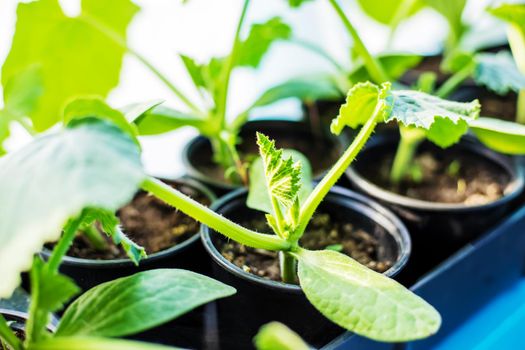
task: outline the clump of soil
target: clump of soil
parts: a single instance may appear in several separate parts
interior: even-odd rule
[[[511,180],[507,172],[495,163],[473,153],[449,152],[436,152],[424,151],[415,157],[415,164],[420,173],[421,179],[416,181],[408,177],[397,186],[390,183],[389,176],[393,160],[393,154],[387,154],[376,161],[368,162],[358,167],[358,173],[382,188],[411,198],[438,203],[454,203],[470,205],[480,205],[495,201],[503,196],[505,189]]]
[[[141,191],[134,198],[132,202],[120,209],[117,214],[120,219],[123,232],[136,243],[144,248],[149,255],[172,247],[183,242],[198,233],[200,226],[198,222],[153,196]],[[95,249],[83,235],[78,235],[68,253],[68,256],[91,259],[105,260],[127,258],[126,254],[122,247],[114,244],[111,239],[104,235],[107,242],[107,250],[102,251]],[[204,205],[210,205],[210,200],[205,196],[192,187],[173,183],[172,186]]]
[[[279,133],[274,135],[261,131],[276,141],[276,146],[279,148],[297,150],[306,156],[311,163],[314,176],[320,175],[329,168],[337,161],[342,150],[340,145],[332,141],[320,139],[316,140],[311,136],[303,137],[299,134],[292,137],[289,135]],[[226,179],[224,175],[225,171],[221,166],[213,162],[212,157],[211,149],[207,148],[196,154],[193,161],[194,165],[200,172],[220,181],[224,183],[231,183],[231,179]],[[255,139],[255,135],[250,136],[243,136],[243,141],[237,148],[242,161],[248,163],[258,156],[259,152]]]
[[[373,235],[360,228],[355,227],[350,223],[344,223],[333,220],[331,215],[324,213],[319,213],[314,215],[307,229],[300,242],[301,247],[313,250],[321,250],[331,247],[353,258],[362,264],[378,272],[385,272],[393,265],[393,261],[383,258],[385,249]],[[281,281],[278,253],[266,250],[249,248],[233,241],[225,241],[219,244],[220,253],[229,261],[249,273],[276,281]],[[270,228],[263,217],[256,217],[248,221],[242,222],[241,225],[248,227],[259,232],[272,233]]]

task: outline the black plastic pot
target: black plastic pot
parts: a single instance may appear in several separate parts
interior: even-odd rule
[[[19,332],[25,334],[25,329],[27,321],[29,316],[27,312],[15,309],[5,308],[0,307],[0,313],[9,324],[11,329],[16,332]],[[49,324],[48,323],[47,329],[51,332],[55,332],[58,321],[54,316]]]
[[[408,227],[411,234],[414,250],[410,265],[404,271],[412,276],[407,276],[407,283],[413,283],[417,278],[456,251],[462,246],[496,224],[507,214],[512,210],[514,202],[523,190],[524,186],[524,180],[523,173],[516,163],[514,159],[496,153],[484,147],[472,137],[465,137],[462,141],[444,152],[459,150],[477,155],[498,166],[509,175],[510,181],[502,197],[496,201],[481,205],[475,205],[436,203],[415,199],[400,195],[381,188],[360,175],[360,167],[364,162],[371,163],[378,162],[378,158],[396,150],[399,139],[398,133],[383,133],[375,136],[367,145],[360,155],[357,161],[347,170],[346,174],[355,189],[383,203],[400,217]],[[420,146],[421,150],[430,150],[440,153],[440,149],[427,142]]]
[[[239,135],[242,143],[238,147],[241,151],[243,147],[252,149],[254,154],[258,154],[256,143],[256,132],[261,132],[270,137],[276,140],[277,146],[281,148],[286,148],[287,142],[293,142],[293,140],[308,140],[307,146],[311,146],[312,143],[318,142],[320,146],[326,147],[334,150],[334,163],[344,150],[345,142],[343,138],[328,137],[322,133],[317,135],[309,124],[300,121],[269,119],[261,119],[247,122],[241,130]],[[230,183],[225,180],[214,177],[208,172],[204,172],[201,166],[214,167],[211,144],[207,138],[199,136],[190,141],[186,146],[183,152],[183,160],[188,176],[197,180],[203,183],[209,187],[219,196],[240,187],[240,185]],[[318,177],[325,173],[333,163],[319,169],[314,169],[314,176]],[[311,158],[306,150],[296,149],[302,151],[307,157]],[[331,156],[326,153],[326,157]]]
[[[299,286],[272,281],[246,272],[224,258],[217,248],[217,244],[227,239],[223,236],[205,226],[202,226],[202,237],[205,247],[214,261],[214,277],[236,288],[238,294],[217,302],[221,349],[244,349],[251,348],[251,340],[261,325],[271,321],[280,321],[292,328],[314,346],[320,346],[344,331],[325,318],[309,303]],[[395,216],[382,206],[362,196],[343,188],[334,187],[318,209],[331,214],[337,220],[343,220],[374,234],[384,247],[384,254],[396,263],[384,273],[388,276],[395,276],[407,262],[411,249],[411,244],[407,230]],[[222,198],[214,204],[213,210],[235,221],[245,219],[251,215],[261,215],[261,213],[248,209],[245,204],[248,191],[240,189]]]

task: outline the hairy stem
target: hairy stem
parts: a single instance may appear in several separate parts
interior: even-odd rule
[[[163,74],[147,59],[141,54],[127,45],[126,40],[112,29],[91,16],[83,15],[84,22],[88,24],[111,40],[116,44],[133,56],[147,68],[181,100],[186,106],[199,116],[203,116],[203,112],[173,83]]]
[[[280,252],[279,255],[281,274],[281,278],[283,282],[288,283],[297,283],[297,259],[290,254],[286,252]]]
[[[517,107],[516,122],[521,124],[525,124],[525,90],[521,90],[518,96]]]
[[[456,90],[466,79],[470,77],[472,73],[474,68],[474,64],[467,64],[467,65],[451,76],[444,82],[436,92],[436,96],[442,98],[446,98]]]
[[[53,250],[48,262],[48,268],[50,272],[57,273],[61,262],[63,258],[66,254],[69,249],[84,218],[84,214],[82,214],[75,219],[71,220],[65,227],[64,232],[62,236]]]
[[[0,344],[4,345],[4,343],[8,345],[10,349],[15,350],[22,350],[23,348],[22,343],[11,329],[2,314],[0,314]]]
[[[181,211],[222,234],[240,243],[250,247],[276,251],[286,251],[292,249],[292,244],[283,239],[273,235],[259,233],[245,228],[214,212],[205,206],[160,181],[150,177],[142,183],[141,188],[176,208]]]
[[[398,184],[406,173],[411,164],[412,164],[415,153],[420,143],[424,140],[425,136],[423,132],[415,128],[407,127],[400,125],[400,142],[397,149],[390,174],[390,181],[394,184]]]
[[[301,208],[298,227],[293,234],[293,241],[297,242],[303,234],[309,222],[315,211],[321,202],[352,162],[371,136],[378,122],[378,116],[381,112],[383,108],[383,102],[379,102],[373,114],[361,129],[351,144],[334,166],[330,170],[309,196]]]
[[[375,83],[379,84],[384,82],[389,81],[389,77],[382,66],[379,61],[374,58],[370,53],[361,39],[357,31],[336,0],[329,0],[332,6],[340,18],[348,32],[354,41],[355,49],[363,61],[365,66]]]

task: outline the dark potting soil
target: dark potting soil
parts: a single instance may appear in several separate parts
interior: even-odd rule
[[[441,83],[446,80],[447,77],[448,76],[441,71],[440,67],[442,60],[442,56],[429,56],[423,58],[419,65],[409,70],[404,74],[400,80],[401,83],[405,84],[410,86],[416,84],[418,80],[420,75],[426,72],[432,72],[437,74],[437,82]]]
[[[422,179],[418,183],[406,178],[397,186],[391,184],[389,180],[389,174],[393,160],[393,154],[385,155],[377,161],[367,162],[358,168],[359,173],[367,179],[384,189],[412,198],[437,203],[454,203],[470,205],[482,205],[496,200],[503,196],[505,189],[510,182],[510,178],[506,171],[495,163],[473,153],[453,152],[435,152],[425,151],[416,156],[415,163],[421,171]]]
[[[505,96],[500,96],[492,93],[488,93],[483,95],[479,98],[481,105],[481,116],[493,117],[509,121],[515,121],[517,109],[517,96],[515,93],[511,93]]]
[[[183,242],[199,232],[200,224],[193,219],[153,196],[143,192],[139,192],[130,203],[119,210],[117,214],[120,219],[123,232],[127,234],[129,238],[144,248],[149,255],[172,247]],[[67,255],[74,257],[101,260],[128,258],[122,247],[116,245],[104,234],[106,240],[108,244],[108,249],[103,251],[95,249],[83,235],[78,235]],[[185,185],[171,185],[204,205],[210,205],[210,200],[205,196],[192,187]]]
[[[279,148],[297,150],[306,156],[311,163],[314,176],[321,174],[332,166],[337,160],[342,150],[339,144],[325,140],[310,138],[292,138],[288,137],[284,134],[279,133],[278,135],[267,135],[276,140],[276,146]],[[209,152],[202,152],[196,155],[194,165],[200,172],[220,181],[228,184],[231,181],[226,180],[224,175],[225,173],[224,169],[212,161],[211,151]],[[238,150],[243,161],[249,162],[259,155],[258,148],[255,141],[255,136],[252,138],[244,137],[243,142],[238,145]]]
[[[314,215],[305,233],[300,242],[301,247],[313,250],[322,250],[330,246],[338,248],[341,252],[350,256],[362,264],[378,272],[383,272],[389,269],[394,263],[389,260],[378,261],[378,257],[385,255],[380,252],[383,248],[375,237],[361,228],[355,227],[350,223],[335,222],[329,214],[319,213]],[[278,253],[259,249],[250,248],[233,241],[219,241],[223,243],[219,248],[223,256],[229,261],[249,273],[276,281],[281,281]],[[268,233],[272,232],[264,217],[260,215],[240,224],[260,232]]]

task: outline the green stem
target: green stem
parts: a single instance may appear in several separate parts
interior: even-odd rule
[[[2,343],[2,341],[8,345],[11,349],[16,350],[21,350],[23,349],[21,340],[17,338],[14,332],[12,331],[4,317],[0,313],[0,343]]]
[[[516,122],[521,124],[525,124],[525,90],[521,90],[518,96],[517,107]]]
[[[278,234],[281,238],[284,238],[284,231],[283,224],[285,221],[279,204],[277,198],[271,195],[270,194],[272,207],[276,220],[277,224]]]
[[[357,31],[348,18],[342,9],[337,2],[337,0],[329,0],[332,6],[342,21],[353,40],[354,41],[355,49],[363,60],[364,64],[375,83],[379,84],[390,80],[387,74],[382,66],[379,61],[374,58],[370,53],[361,39]]]
[[[297,283],[297,262],[295,257],[290,254],[286,252],[280,252],[279,254],[281,274],[281,278],[283,282],[288,283]]]
[[[103,234],[92,225],[90,225],[83,229],[83,233],[84,235],[88,240],[94,249],[98,250],[99,251],[104,251],[107,247],[107,243],[103,236],[101,235]]]
[[[324,59],[329,63],[339,72],[345,75],[347,74],[347,70],[340,64],[322,48],[314,43],[299,39],[295,38],[289,41],[290,42],[308,50],[313,53]]]
[[[148,69],[163,83],[189,108],[200,117],[203,113],[189,98],[185,96],[179,88],[169,80],[147,59],[137,51],[127,45],[126,40],[120,35],[112,29],[96,19],[87,15],[82,16],[85,22],[104,35],[109,39],[133,56],[139,61]]]
[[[294,233],[293,240],[298,241],[304,232],[306,227],[318,206],[330,190],[352,162],[363,147],[370,137],[376,126],[378,121],[378,116],[383,110],[383,103],[379,101],[372,116],[363,126],[355,138],[352,143],[344,153],[316,187],[306,200],[301,209],[298,227]]]
[[[250,247],[276,251],[286,251],[292,248],[291,243],[274,235],[262,234],[245,228],[214,212],[205,206],[160,181],[150,177],[142,183],[142,189],[150,193],[181,211],[222,234],[242,244]]]
[[[224,72],[223,83],[222,89],[219,90],[220,94],[217,103],[217,107],[218,115],[221,119],[223,129],[225,129],[226,119],[227,103],[229,86],[231,75],[233,68],[237,60],[238,51],[240,39],[240,34],[246,15],[250,2],[250,0],[245,0],[242,10],[241,15],[238,22],[232,47],[231,52],[228,58]]]
[[[415,128],[400,126],[400,142],[397,149],[390,175],[390,181],[394,184],[398,184],[406,173],[412,162],[416,151],[419,145],[425,138],[424,132]]]
[[[467,64],[467,65],[451,76],[444,82],[436,92],[436,96],[442,98],[446,98],[458,88],[466,79],[470,77],[474,68],[474,64]]]
[[[79,227],[82,222],[84,218],[84,214],[82,214],[75,219],[71,220],[66,226],[63,234],[57,244],[54,248],[47,264],[49,271],[53,273],[57,273],[60,265],[63,258],[66,254],[70,247],[78,231]]]

